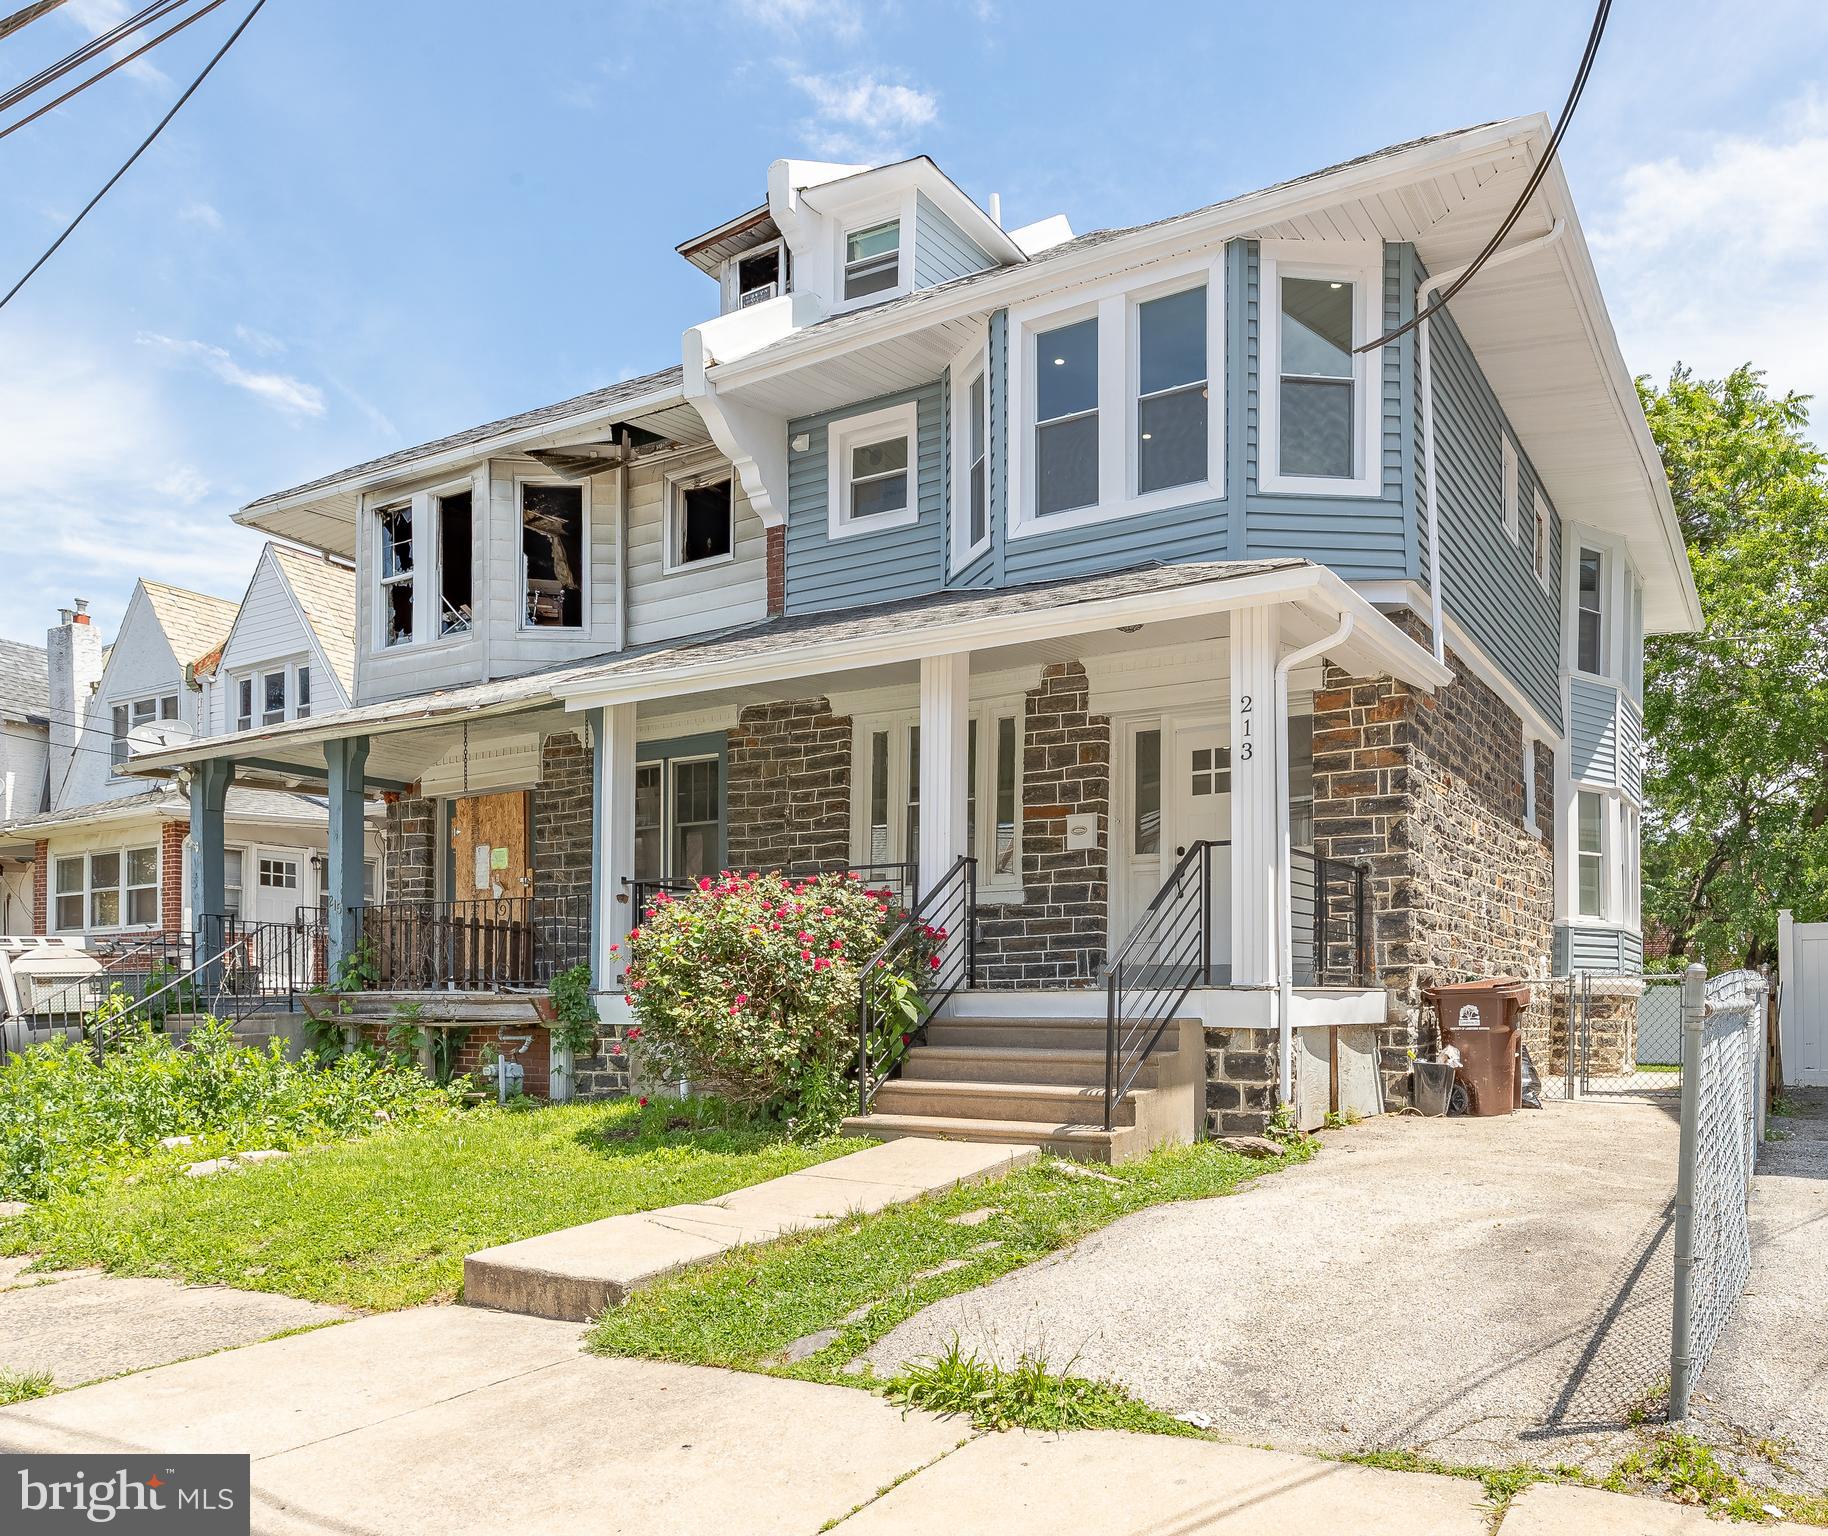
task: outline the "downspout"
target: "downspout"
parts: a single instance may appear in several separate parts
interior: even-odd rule
[[[1418,325],[1418,387],[1422,393],[1424,497],[1428,520],[1428,548],[1430,579],[1430,625],[1434,660],[1445,665],[1444,622],[1436,477],[1434,472],[1435,446],[1431,356],[1431,319],[1423,318]],[[1488,260],[1482,270],[1489,270],[1524,255],[1548,248],[1562,236],[1566,221],[1556,217],[1549,232],[1502,251]],[[1464,265],[1427,278],[1417,288],[1416,303],[1418,313],[1426,310],[1430,293],[1453,282],[1465,269]]]
[[[1292,1100],[1292,924],[1291,803],[1288,768],[1288,679],[1294,668],[1343,644],[1353,632],[1355,621],[1351,612],[1342,612],[1336,631],[1323,639],[1280,658],[1274,672],[1273,726],[1275,742],[1278,872],[1278,1012],[1279,1104],[1288,1105]]]
[[[624,425],[618,432],[616,543],[617,596],[615,638],[615,650],[626,650],[629,630],[627,611],[630,589],[628,570],[628,509],[631,445],[628,430]]]

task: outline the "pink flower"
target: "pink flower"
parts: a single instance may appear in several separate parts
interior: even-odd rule
[[[713,883],[709,877],[701,877],[698,883],[698,889],[702,891],[711,891]]]
[[[734,996],[734,1003],[739,1007],[746,1004],[749,1000],[749,994],[740,992]]]
[[[625,1038],[631,1041],[639,1039],[642,1035],[642,1031],[640,1027],[629,1027],[625,1033]]]
[[[809,961],[814,958],[811,949],[806,949],[801,951],[801,957],[803,961]]]
[[[835,952],[843,949],[843,940],[840,938],[834,938],[831,942],[830,946]]]
[[[822,956],[813,961],[813,967],[815,971],[822,970],[829,967],[831,963],[830,959]]]
[[[642,936],[640,929],[637,927],[630,930],[628,937],[630,942],[637,942]]]
[[[933,955],[929,957],[929,969],[938,969],[941,963],[939,955]]]
[[[826,906],[820,908],[821,916],[830,917],[835,915],[835,911],[832,907]]]
[[[638,1105],[643,1108],[647,1107],[649,1101],[647,1097],[643,1096],[638,1099]]]

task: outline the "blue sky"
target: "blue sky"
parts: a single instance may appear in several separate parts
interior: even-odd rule
[[[57,605],[85,595],[110,634],[138,574],[238,597],[259,544],[227,519],[243,501],[394,448],[678,361],[679,331],[712,311],[714,286],[673,253],[675,243],[761,201],[767,161],[783,154],[862,161],[924,150],[980,201],[998,190],[1009,226],[1064,211],[1078,231],[1167,215],[1417,135],[1560,104],[1591,18],[1589,0],[1539,0],[1531,6],[1173,3],[1090,4],[1072,0],[715,0],[520,0],[273,0],[164,136],[0,318],[0,635],[40,642]],[[1678,357],[1715,374],[1751,358],[1781,387],[1828,392],[1828,95],[1828,13],[1819,5],[1770,0],[1742,19],[1700,0],[1621,0],[1564,156],[1630,365],[1660,375]],[[0,290],[12,283],[174,98],[242,12],[235,0],[169,44],[0,145]],[[75,0],[0,45],[0,79],[18,80],[128,11],[123,0]]]

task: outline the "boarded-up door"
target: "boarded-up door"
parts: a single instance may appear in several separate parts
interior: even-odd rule
[[[528,898],[534,895],[528,796],[524,790],[461,798],[454,802],[451,849],[452,895],[456,901],[485,901],[495,898]]]

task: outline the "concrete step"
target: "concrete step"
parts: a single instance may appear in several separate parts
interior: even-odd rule
[[[902,1065],[902,1079],[1067,1084],[1103,1088],[1106,1056],[1101,1044],[1097,1049],[973,1044],[920,1045],[911,1050]],[[1154,1088],[1157,1064],[1153,1058],[1144,1064],[1135,1083],[1139,1088]]]
[[[875,1108],[883,1113],[952,1118],[1037,1122],[1043,1124],[1101,1124],[1104,1114],[1104,1088],[1070,1084],[910,1079],[904,1076],[883,1084],[876,1094]],[[1117,1109],[1120,1124],[1134,1124],[1139,1102],[1146,1099],[1148,1090],[1128,1094]]]
[[[1056,1018],[958,1019],[943,1017],[928,1023],[925,1042],[932,1045],[959,1045],[1105,1051],[1106,1025],[1103,1019]]]
[[[1135,1126],[1121,1126],[1108,1133],[1096,1124],[1061,1123],[1052,1125],[1026,1120],[897,1114],[880,1111],[844,1120],[842,1128],[845,1135],[869,1136],[889,1142],[902,1136],[1037,1146],[1050,1153],[1086,1161],[1108,1163],[1127,1161],[1142,1150],[1140,1135]]]

